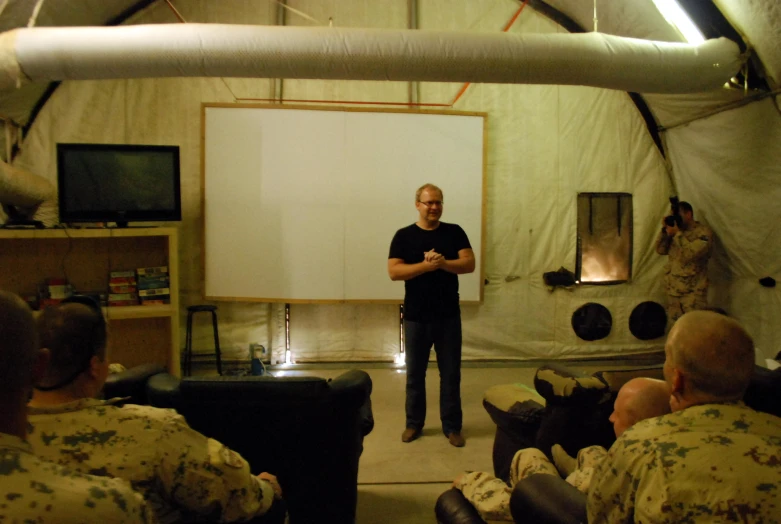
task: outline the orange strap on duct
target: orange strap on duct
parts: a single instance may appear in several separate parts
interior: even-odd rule
[[[529,0],[524,0],[523,4],[522,4],[518,10],[504,27],[502,32],[507,32],[513,24],[517,19],[526,5],[527,5]],[[450,105],[451,106],[455,105],[471,84],[470,82],[466,82],[459,91],[456,96],[453,100]]]

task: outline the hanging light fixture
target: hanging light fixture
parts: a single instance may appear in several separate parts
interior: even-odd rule
[[[705,42],[705,37],[686,12],[676,0],[652,0],[654,4],[660,13],[672,26],[676,28],[689,44],[697,45]]]

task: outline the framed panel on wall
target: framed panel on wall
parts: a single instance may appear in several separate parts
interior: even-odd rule
[[[462,302],[479,302],[482,298],[485,209],[485,114],[478,113],[265,106],[203,104],[203,191],[205,294],[211,300],[310,302],[402,302],[404,283],[390,281],[386,270],[390,241],[397,230],[416,221],[415,190],[423,184],[432,182],[443,189],[447,204],[442,220],[460,224],[469,236],[477,258],[476,272],[459,277]]]

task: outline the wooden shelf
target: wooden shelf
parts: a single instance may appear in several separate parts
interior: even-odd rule
[[[115,237],[119,238],[157,236],[166,236],[177,230],[175,228],[165,227],[134,227],[132,228],[60,228],[32,229],[12,229],[0,228],[0,239],[12,238],[29,239],[33,238],[54,239],[79,238],[100,238]]]
[[[108,321],[116,320],[145,318],[172,317],[175,313],[171,305],[162,305],[144,306],[140,305],[138,306],[127,306],[103,307],[104,315]]]
[[[149,306],[119,306],[103,308],[104,314],[110,323],[109,344],[109,358],[128,367],[151,362],[166,365],[171,374],[180,375],[179,344],[178,230],[173,227],[134,227],[130,228],[104,228],[0,229],[0,288],[23,295],[32,295],[46,278],[64,278],[80,292],[106,292],[110,271],[135,269],[140,267],[169,266],[170,304]]]

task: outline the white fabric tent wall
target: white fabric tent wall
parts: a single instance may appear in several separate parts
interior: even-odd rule
[[[764,288],[758,281],[764,277],[781,278],[781,208],[776,203],[781,201],[781,121],[778,110],[770,98],[711,116],[671,130],[667,133],[668,151],[679,193],[695,207],[695,218],[707,221],[717,233],[716,253],[710,268],[711,288],[710,303],[723,307],[746,326],[754,338],[758,349],[758,358],[773,358],[781,347],[781,327],[776,320],[781,309],[781,288]]]
[[[618,354],[661,347],[659,341],[653,344],[641,343],[626,330],[632,306],[646,299],[664,300],[658,284],[664,260],[653,252],[651,237],[666,209],[669,186],[663,163],[628,95],[596,89],[547,86],[473,85],[455,109],[489,112],[488,213],[485,304],[464,307],[464,358],[552,358],[570,355]],[[563,265],[575,269],[575,198],[577,191],[628,191],[639,194],[643,202],[635,201],[635,282],[625,286],[581,288],[575,295],[560,290],[551,295],[543,285],[541,274]],[[385,305],[368,308],[349,306],[293,306],[293,327],[306,326],[291,332],[294,357],[308,359],[374,358],[379,354],[365,330],[374,322],[353,322],[372,311],[382,327],[382,358],[391,359],[398,351],[398,309],[385,313]],[[495,2],[490,5],[462,2],[421,2],[420,24],[422,29],[465,29],[495,31],[504,25],[518,7],[515,2]],[[595,298],[606,304],[614,314],[615,333],[602,342],[584,343],[571,332],[570,316],[578,306]],[[379,87],[376,83],[286,80],[285,97],[293,98],[360,100]],[[335,11],[337,23],[368,27],[381,17],[338,17],[355,11],[354,6],[311,1],[295,3],[295,7],[323,20]],[[542,32],[562,31],[556,25],[530,10],[523,13],[511,31]],[[462,84],[422,83],[420,100],[428,102],[451,101]],[[406,84],[399,84],[399,90],[374,100],[405,101]],[[611,130],[595,134],[593,127],[601,115],[614,126]],[[406,24],[404,10],[381,19]],[[655,218],[649,229],[642,225],[649,211]],[[415,219],[414,207],[410,206],[410,223]],[[508,283],[503,279],[517,276],[521,278]],[[363,97],[354,98],[358,87]]]
[[[566,356],[618,355],[661,348],[661,341],[640,342],[627,332],[628,317],[635,304],[647,300],[664,301],[660,283],[664,259],[653,252],[653,241],[671,189],[664,161],[656,149],[639,114],[626,93],[579,87],[496,85],[473,85],[454,109],[489,112],[488,200],[485,304],[464,307],[464,358],[556,358]],[[170,79],[164,80],[90,81],[64,82],[42,110],[27,139],[20,165],[55,180],[55,143],[68,141],[179,144],[182,152],[181,297],[184,306],[201,301],[202,271],[200,264],[200,102],[232,102],[234,97],[270,98],[273,80],[233,79],[214,79]],[[634,278],[630,284],[548,292],[542,281],[542,273],[563,266],[575,269],[575,198],[578,191],[620,191],[634,194]],[[397,306],[292,305],[291,332],[292,355],[299,360],[391,360],[399,350]],[[250,341],[270,345],[277,360],[284,352],[284,322],[282,305],[220,303],[220,329],[224,347],[236,357],[244,357]],[[498,31],[517,9],[517,2],[504,1],[421,2],[420,28]],[[339,26],[405,28],[407,23],[406,2],[334,1],[302,0],[288,3],[320,20],[333,19]],[[320,99],[406,102],[407,83],[393,82],[286,80],[283,87],[286,99]],[[185,19],[196,22],[272,24],[276,17],[266,3],[234,3],[224,10],[205,0],[176,3]],[[569,318],[578,305],[595,300],[612,310],[614,332],[602,341],[586,343],[574,337]],[[511,30],[521,32],[563,32],[555,24],[527,8]],[[421,102],[450,102],[461,84],[420,84]],[[135,18],[132,23],[171,22],[166,6],[156,4]],[[196,332],[196,345],[208,346],[208,331]],[[289,14],[289,25],[303,20]],[[410,205],[410,223],[415,220],[414,208]],[[436,182],[436,172],[427,181]]]
[[[781,80],[781,48],[778,44],[781,31],[777,22],[781,14],[781,4],[775,1],[753,0],[713,0],[731,24],[742,36],[758,55],[765,66],[772,88],[778,85]]]

